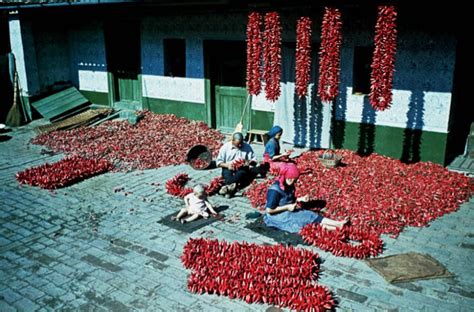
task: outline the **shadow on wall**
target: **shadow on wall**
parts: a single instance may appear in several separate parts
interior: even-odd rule
[[[421,90],[414,90],[411,95],[409,104],[409,108],[407,114],[407,121],[406,128],[404,131],[404,135],[402,155],[401,160],[407,163],[412,163],[420,161],[421,157],[420,149],[422,142],[421,138],[422,134],[422,130],[421,130],[424,125],[423,116],[424,118],[424,92]]]
[[[285,105],[293,105],[294,109],[294,143],[296,146],[316,148],[320,147],[322,143],[323,119],[323,105],[319,99],[317,93],[319,64],[317,51],[320,50],[318,46],[314,44],[312,50],[312,56],[311,75],[310,80],[311,88],[309,92],[309,97],[298,98],[295,89],[290,89],[293,94],[293,102]],[[295,51],[294,47],[284,47],[282,53],[284,66],[283,67],[282,82],[286,83],[295,81]]]
[[[332,121],[331,123],[332,127],[331,131],[332,139],[332,144],[334,148],[343,148],[345,141],[345,130],[346,126],[344,121],[346,120],[347,104],[347,93],[346,95],[347,86],[341,84],[339,94],[335,101],[335,107],[332,112]]]
[[[372,107],[369,100],[369,96],[364,96],[364,98],[361,123],[359,125],[359,136],[357,152],[363,156],[368,156],[374,152],[375,137],[375,133],[376,111]]]
[[[309,129],[310,133],[309,137],[310,143],[310,147],[320,147],[322,143],[322,138],[323,116],[323,104],[319,99],[317,95],[317,83],[314,83],[311,88],[311,99],[312,99],[310,107],[310,112]]]

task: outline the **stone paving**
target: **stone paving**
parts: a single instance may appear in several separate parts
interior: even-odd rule
[[[186,280],[189,273],[180,263],[182,248],[188,238],[202,236],[228,240],[275,244],[274,241],[244,228],[245,224],[254,221],[245,219],[245,213],[253,211],[246,199],[240,196],[231,200],[212,196],[211,201],[217,205],[228,205],[227,221],[218,221],[188,235],[158,223],[162,217],[178,210],[182,205],[181,201],[166,194],[164,190],[164,182],[179,172],[187,172],[197,181],[206,183],[219,174],[219,170],[195,171],[185,165],[125,173],[107,173],[54,192],[27,186],[20,187],[15,179],[15,173],[28,167],[58,160],[63,155],[47,155],[42,147],[27,144],[34,135],[30,125],[10,132],[12,139],[0,143],[0,311],[129,311],[133,310],[164,311],[264,311],[270,306],[251,304],[214,295],[195,295],[187,291]],[[322,258],[322,273],[318,282],[329,287],[339,300],[338,311],[472,311],[474,304],[474,279],[472,259],[474,248],[474,201],[470,200],[456,212],[438,219],[426,228],[407,228],[396,240],[383,236],[386,246],[383,256],[412,251],[428,253],[447,267],[454,277],[391,285],[366,265],[364,261],[336,257],[312,247]]]

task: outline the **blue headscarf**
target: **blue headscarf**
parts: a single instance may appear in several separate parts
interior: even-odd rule
[[[280,126],[276,125],[274,126],[269,130],[268,135],[271,138],[275,137],[278,133],[282,132],[283,130]]]

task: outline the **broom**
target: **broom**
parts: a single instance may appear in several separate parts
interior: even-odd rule
[[[15,69],[15,71],[13,85],[14,90],[13,100],[13,104],[8,113],[6,119],[5,124],[11,127],[16,127],[21,125],[22,119],[21,108],[17,101],[18,97],[18,75],[16,71]]]
[[[249,93],[246,100],[246,103],[243,110],[239,123],[237,124],[233,133],[242,132],[243,128],[243,119],[245,115],[245,113],[247,109],[248,105],[250,102],[251,95]]]

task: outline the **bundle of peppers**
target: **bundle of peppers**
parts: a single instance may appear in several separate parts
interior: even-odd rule
[[[342,42],[342,25],[341,14],[338,9],[326,7],[322,22],[321,39],[321,43],[319,53],[320,60],[319,63],[319,75],[318,94],[322,102],[328,102],[333,101],[338,94],[339,79],[340,71],[340,50]]]
[[[369,99],[371,104],[375,110],[382,111],[390,107],[392,100],[392,92],[393,78],[395,67],[396,43],[397,36],[396,23],[396,18],[397,14],[394,6],[379,6],[377,21],[375,28],[374,51],[373,58],[371,66],[372,70],[371,75],[371,91],[369,95]]]
[[[180,173],[175,176],[167,181],[165,185],[165,188],[168,194],[182,198],[193,191],[192,188],[185,188],[186,183],[190,180],[189,175],[185,173]],[[210,196],[217,194],[220,189],[224,184],[224,181],[222,177],[218,176],[211,180],[209,184],[204,186],[206,194]]]
[[[229,243],[223,241],[202,239],[190,239],[184,248],[181,259],[185,267],[192,270],[188,280],[188,288],[191,292],[224,295],[232,299],[237,298],[249,303],[265,303],[301,311],[325,311],[334,307],[335,303],[331,292],[325,287],[315,283],[319,270],[318,255],[310,251],[281,245],[267,246],[237,242]]]
[[[57,162],[51,164],[47,163],[39,166],[27,169],[16,174],[16,178],[20,184],[27,184],[47,189],[54,189],[70,185],[74,183],[95,175],[106,172],[112,169],[113,165],[104,159],[87,159],[76,155],[76,156],[67,157]]]

